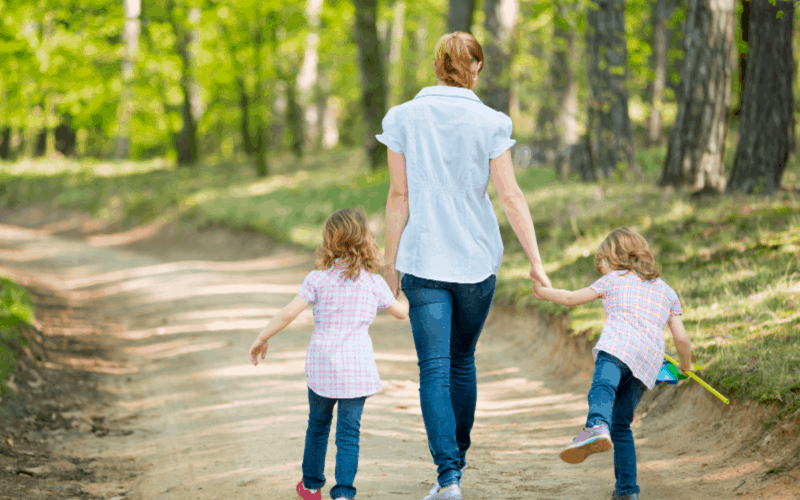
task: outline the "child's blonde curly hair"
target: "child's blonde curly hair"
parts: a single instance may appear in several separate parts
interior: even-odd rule
[[[611,270],[632,270],[645,280],[652,280],[658,278],[660,274],[646,240],[633,230],[627,227],[620,227],[610,233],[601,244],[595,256],[595,266],[599,273],[603,273],[602,264],[605,262]]]
[[[323,245],[317,249],[316,269],[320,270],[329,268],[335,264],[335,260],[339,259],[337,266],[345,268],[342,274],[349,279],[357,278],[362,268],[371,273],[380,273],[382,262],[376,241],[368,226],[365,211],[360,208],[345,208],[335,211],[328,219],[323,230]]]

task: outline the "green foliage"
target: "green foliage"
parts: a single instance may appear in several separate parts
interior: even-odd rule
[[[15,356],[19,347],[24,344],[25,339],[19,330],[20,326],[32,324],[34,316],[34,307],[26,290],[8,279],[0,277],[0,392],[4,392],[5,386],[1,384],[13,371],[16,364]]]

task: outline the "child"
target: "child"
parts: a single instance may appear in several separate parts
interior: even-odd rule
[[[661,279],[654,259],[644,238],[628,227],[621,227],[609,234],[601,244],[595,256],[595,267],[604,276],[587,288],[575,291],[549,289],[534,281],[533,292],[543,299],[567,306],[577,306],[601,297],[607,314],[607,320],[599,340],[592,352],[595,358],[595,371],[588,396],[589,410],[585,429],[559,454],[563,461],[573,464],[580,463],[590,454],[614,449],[615,490],[611,500],[638,500],[637,470],[634,441],[630,427],[636,407],[645,388],[652,389],[662,365],[665,350],[662,332],[665,324],[669,324],[680,359],[680,371],[695,371],[691,362],[691,345],[681,320],[682,310],[677,294]]]
[[[331,499],[352,500],[356,493],[353,483],[357,470],[360,421],[365,399],[381,389],[368,328],[375,318],[377,309],[387,309],[396,319],[407,319],[409,305],[397,301],[384,279],[376,273],[380,268],[379,251],[362,210],[342,209],[333,213],[327,221],[323,232],[323,245],[317,251],[316,269],[305,278],[296,297],[268,323],[250,348],[249,355],[253,364],[258,365],[258,355],[265,359],[268,339],[290,324],[312,301],[315,326],[306,357],[306,370],[310,411],[302,466],[303,478],[295,487],[300,500],[321,500],[320,490],[325,483],[324,464],[334,405],[338,404],[336,439],[337,450],[335,476],[337,484],[330,491]]]

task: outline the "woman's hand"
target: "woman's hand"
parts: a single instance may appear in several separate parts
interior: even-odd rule
[[[264,360],[268,349],[268,340],[264,340],[259,336],[250,348],[249,355],[251,361],[256,367],[258,364],[258,358],[259,352],[261,355],[261,359]]]
[[[552,285],[547,275],[541,262],[539,262],[531,265],[530,277],[534,283],[533,293],[534,297],[540,300],[543,300],[541,296],[538,293],[536,287],[537,280],[543,288],[552,288]]]
[[[392,267],[384,267],[384,276],[387,283],[395,298],[399,297],[398,296],[399,290],[399,274],[397,270]]]
[[[534,297],[540,300],[547,300],[541,296],[541,291],[544,287],[545,288],[539,280],[534,278],[532,281],[533,283],[532,288],[533,286],[533,293]]]

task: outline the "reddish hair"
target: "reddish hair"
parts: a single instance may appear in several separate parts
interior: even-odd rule
[[[434,65],[436,76],[440,82],[447,85],[471,89],[473,79],[470,65],[474,61],[483,62],[484,58],[481,46],[473,36],[465,32],[457,31],[442,36],[436,44]],[[478,71],[482,70],[483,64]]]
[[[344,266],[343,276],[350,279],[355,279],[359,275],[362,268],[371,273],[379,273],[382,262],[376,241],[368,226],[366,216],[363,209],[344,208],[336,211],[328,218],[323,231],[323,245],[317,249],[316,270],[328,269],[334,265],[336,259],[340,259],[339,266]]]
[[[604,260],[611,270],[632,270],[645,280],[650,280],[658,278],[660,274],[646,240],[633,230],[627,227],[620,227],[610,233],[601,244],[595,256],[595,268],[602,274],[602,264]]]

